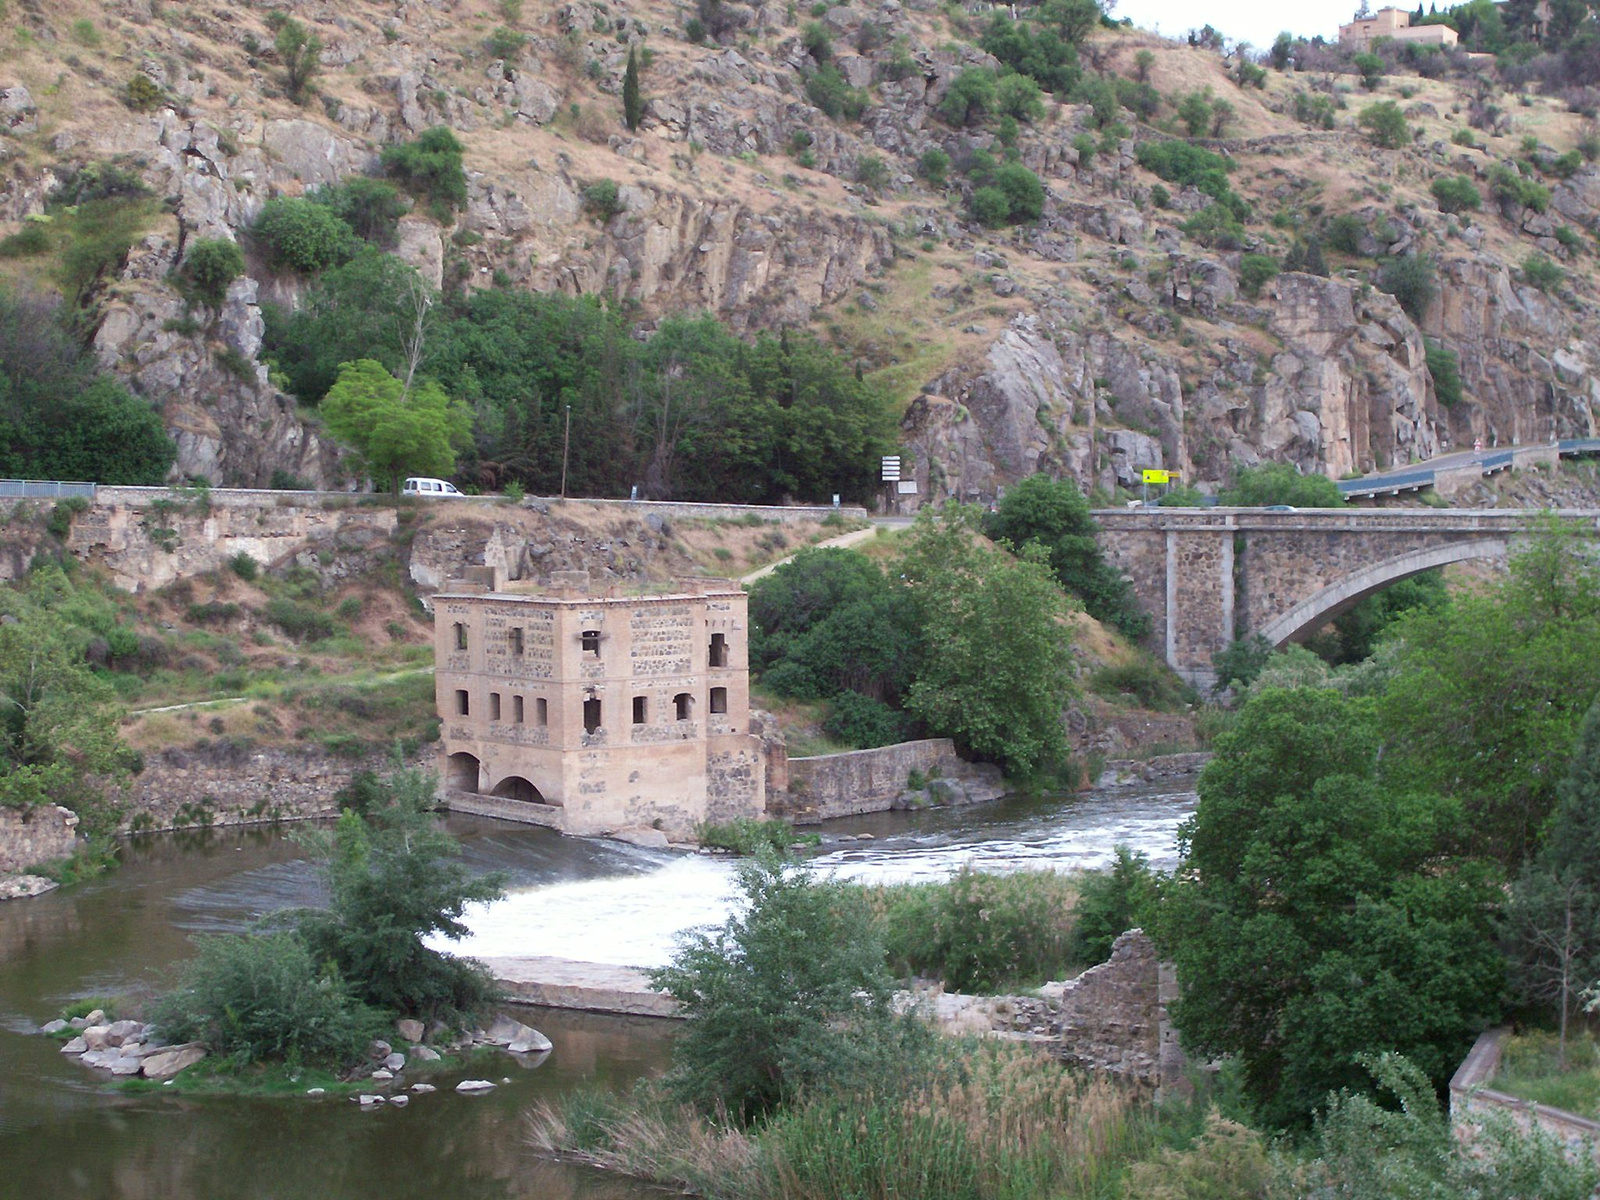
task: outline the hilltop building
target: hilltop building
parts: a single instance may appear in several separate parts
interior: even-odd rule
[[[747,596],[728,581],[693,581],[671,595],[588,595],[576,588],[527,593],[461,585],[435,595],[436,695],[442,726],[446,796],[452,808],[529,820],[578,835],[655,829],[675,839],[690,836],[697,822],[761,816],[765,808],[766,775],[761,738],[750,734]]]
[[[1369,16],[1356,16],[1351,23],[1341,26],[1339,30],[1339,43],[1360,50],[1366,50],[1375,41],[1386,38],[1396,41],[1438,46],[1444,48],[1456,46],[1459,39],[1456,30],[1444,24],[1411,26],[1412,12],[1394,7],[1386,7]]]

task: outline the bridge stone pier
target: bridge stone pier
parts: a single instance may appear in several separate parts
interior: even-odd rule
[[[1307,510],[1141,508],[1095,512],[1106,557],[1130,577],[1141,606],[1153,619],[1153,637],[1168,664],[1195,686],[1208,687],[1216,680],[1211,658],[1237,638],[1260,634],[1275,645],[1300,640],[1365,597],[1420,571],[1470,559],[1503,560],[1541,514],[1523,511],[1405,509],[1331,509]],[[1594,533],[1600,526],[1600,510],[1563,510],[1552,514]]]

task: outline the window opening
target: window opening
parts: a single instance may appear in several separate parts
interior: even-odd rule
[[[467,690],[459,689],[455,692],[456,698],[456,710],[458,715],[465,716],[469,715],[469,694]]]
[[[524,697],[516,694],[513,698],[513,719],[515,724],[523,724],[525,716],[524,703]]]
[[[524,630],[520,627],[514,627],[509,630],[510,653],[520,658],[524,653]]]
[[[466,624],[457,622],[453,625],[455,648],[460,651],[468,650],[468,636]]]
[[[674,698],[675,719],[679,721],[686,721],[690,719],[691,707],[691,698],[689,693],[679,693]]]
[[[721,633],[714,633],[711,637],[709,652],[709,666],[713,668],[724,668],[728,666],[728,647],[725,635]]]
[[[541,726],[548,726],[548,711],[547,700],[541,697],[536,699],[536,716],[537,724]]]
[[[597,699],[586,699],[583,706],[584,731],[591,734],[597,731],[601,726],[601,701]]]
[[[642,725],[647,723],[647,696],[634,696],[632,702],[632,719],[634,725]]]
[[[601,636],[599,630],[586,630],[581,633],[581,647],[584,654],[592,654],[597,659],[600,655],[600,640]]]
[[[498,693],[491,693],[489,698],[490,702],[490,719],[493,723],[501,721],[501,695]]]
[[[710,690],[710,698],[709,709],[712,714],[725,714],[727,710],[727,689],[723,687],[715,687]]]

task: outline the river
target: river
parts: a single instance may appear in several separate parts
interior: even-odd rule
[[[537,1102],[582,1085],[618,1087],[665,1067],[673,1025],[667,1022],[523,1009],[517,1014],[547,1033],[557,1048],[537,1065],[520,1066],[512,1055],[432,1079],[441,1089],[403,1109],[363,1111],[345,1099],[244,1099],[120,1094],[33,1031],[74,999],[92,996],[143,998],[168,986],[195,933],[238,931],[266,912],[319,900],[318,877],[287,830],[250,828],[139,838],[126,846],[121,867],[105,877],[32,900],[0,903],[0,1200],[351,1200],[465,1196],[525,1200],[614,1200],[660,1194],[635,1183],[536,1158],[524,1145],[523,1114]],[[643,966],[666,962],[679,930],[719,919],[728,909],[732,869],[726,860],[561,837],[541,829],[452,816],[448,823],[474,868],[506,870],[511,880],[507,899],[470,913],[465,952],[543,954]],[[813,865],[844,877],[886,881],[941,878],[966,863],[996,871],[1044,865],[1065,869],[1102,866],[1120,841],[1170,866],[1175,826],[1193,809],[1193,792],[1122,789],[1066,799],[1009,800],[976,808],[876,815],[828,825]],[[508,1081],[484,1097],[457,1096],[448,1088],[467,1073]]]

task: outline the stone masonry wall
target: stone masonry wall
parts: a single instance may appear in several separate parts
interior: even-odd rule
[[[1476,1134],[1476,1118],[1493,1111],[1508,1116],[1523,1129],[1536,1125],[1560,1141],[1571,1155],[1590,1154],[1600,1163],[1600,1122],[1572,1112],[1516,1098],[1492,1089],[1492,1082],[1499,1065],[1504,1042],[1511,1032],[1508,1026],[1486,1030],[1478,1039],[1450,1081],[1450,1111],[1459,1136],[1469,1143]]]
[[[214,747],[205,751],[172,748],[147,756],[145,768],[124,790],[123,831],[150,831],[206,825],[228,825],[281,820],[301,820],[335,816],[339,809],[333,797],[360,770],[389,771],[394,763],[387,754],[365,759],[337,757],[317,748],[243,750],[232,747]],[[434,769],[432,747],[406,765]]]
[[[1163,1030],[1165,1015],[1161,997],[1160,966],[1154,943],[1138,928],[1122,933],[1114,942],[1111,958],[1063,985],[1059,1003],[1062,1057],[1085,1068],[1114,1074],[1154,1088],[1162,1086]]]
[[[52,804],[25,811],[0,807],[0,876],[24,872],[33,867],[70,856],[75,848],[78,816],[66,809]]]
[[[932,788],[941,803],[962,803],[996,798],[1004,792],[997,767],[969,764],[959,758],[950,739],[930,739],[841,754],[788,758],[790,800],[797,820],[819,820],[888,810],[904,797],[913,770],[930,780],[946,781],[953,786]]]

